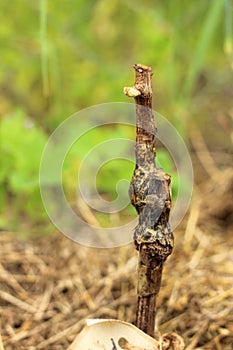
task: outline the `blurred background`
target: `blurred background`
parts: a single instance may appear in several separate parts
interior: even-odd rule
[[[131,102],[123,93],[123,87],[133,85],[134,79],[133,63],[143,63],[153,68],[154,109],[171,121],[181,134],[190,150],[193,160],[196,185],[207,180],[216,167],[220,170],[231,163],[233,106],[232,73],[233,63],[232,40],[232,4],[231,0],[193,1],[143,1],[134,0],[116,1],[92,0],[48,1],[13,0],[0,2],[0,41],[1,45],[0,96],[1,133],[0,198],[1,209],[0,228],[17,232],[40,234],[54,231],[42,204],[39,188],[39,166],[43,149],[49,137],[59,124],[75,112],[96,104],[112,102]],[[103,138],[103,131],[96,129],[94,133],[85,135],[85,140],[68,154],[63,171],[63,184],[70,203],[76,202],[76,180],[80,162],[95,139],[97,145]],[[107,167],[97,179],[98,190],[111,199],[115,194],[116,182],[122,178],[131,179],[133,164],[123,166],[117,162]],[[85,219],[101,225],[112,225],[107,217],[89,210],[79,203],[77,209]],[[172,174],[174,179],[173,192],[176,193],[176,175],[168,155],[162,149],[160,155],[164,170]],[[135,214],[130,206],[116,219],[120,221]],[[118,135],[118,130],[109,128],[104,131],[106,135]],[[134,137],[134,130],[125,130],[127,137]]]

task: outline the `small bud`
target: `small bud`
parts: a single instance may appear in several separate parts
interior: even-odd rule
[[[130,97],[136,97],[142,94],[141,93],[141,92],[134,87],[124,87],[124,91],[125,95],[129,96]]]

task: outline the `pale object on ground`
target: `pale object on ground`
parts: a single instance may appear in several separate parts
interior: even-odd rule
[[[67,350],[133,350],[184,350],[184,344],[182,338],[176,334],[171,333],[161,336],[161,340],[157,340],[149,336],[131,324],[118,320],[106,319],[108,320],[97,319],[92,320],[88,320],[87,325],[77,337]]]

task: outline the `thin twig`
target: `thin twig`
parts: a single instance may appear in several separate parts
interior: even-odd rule
[[[34,314],[37,310],[35,307],[19,299],[4,291],[0,291],[0,298],[1,298],[6,301],[14,305],[20,309]]]
[[[137,327],[153,337],[154,334],[156,307],[156,298],[160,288],[163,264],[167,257],[171,254],[173,246],[173,236],[168,222],[171,204],[170,191],[170,176],[165,173],[162,169],[156,169],[155,164],[155,136],[157,130],[154,123],[152,108],[152,69],[144,65],[138,64],[134,66],[136,74],[135,86],[124,88],[124,93],[130,97],[134,97],[136,104],[136,125],[137,129],[136,144],[136,166],[131,183],[129,192],[131,200],[139,215],[139,223],[135,230],[134,237],[136,247],[139,252],[138,271],[138,297],[137,316],[136,323]]]

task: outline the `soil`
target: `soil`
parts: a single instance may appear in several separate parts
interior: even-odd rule
[[[36,350],[42,349],[55,350],[66,349],[83,327],[87,318],[115,318],[134,323],[136,310],[137,256],[133,243],[123,247],[103,250],[79,246],[59,233],[30,240],[18,238],[16,234],[9,232],[1,232],[0,238],[1,248],[0,273],[0,321],[2,341],[5,350],[25,349]],[[188,214],[175,233],[175,248],[173,253],[168,259],[164,267],[162,284],[158,299],[157,328],[160,333],[175,332],[182,336],[186,345],[186,350],[196,349],[225,350],[233,349],[233,222],[232,217],[233,179],[232,170],[227,166],[220,166],[200,180],[195,186],[193,200]]]

